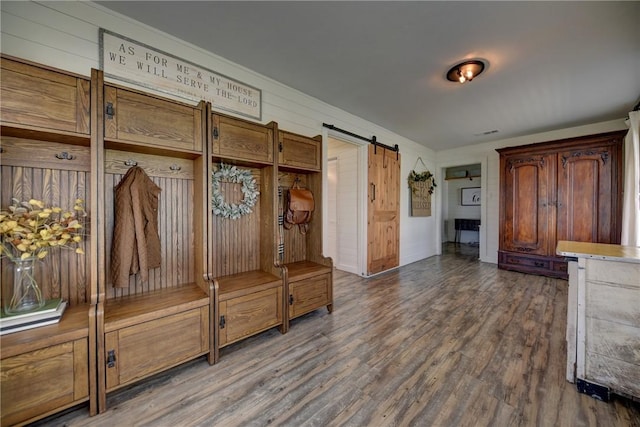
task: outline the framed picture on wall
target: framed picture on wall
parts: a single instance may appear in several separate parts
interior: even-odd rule
[[[469,188],[461,188],[461,206],[474,206],[481,205],[481,187],[471,187]]]

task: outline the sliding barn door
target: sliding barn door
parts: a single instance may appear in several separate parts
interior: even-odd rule
[[[367,270],[368,275],[384,271],[399,265],[399,227],[400,209],[399,205],[400,179],[400,154],[374,145],[370,145],[368,160],[368,234],[367,257]]]

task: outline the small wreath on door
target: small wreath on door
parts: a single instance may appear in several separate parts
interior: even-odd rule
[[[237,219],[252,212],[252,209],[255,205],[258,199],[259,193],[257,189],[256,182],[250,170],[237,168],[237,167],[221,163],[218,169],[212,173],[212,186],[213,193],[212,197],[213,213],[218,216],[231,219]],[[226,202],[221,192],[220,183],[222,182],[237,183],[242,184],[241,191],[243,194],[243,200],[238,204],[230,203]]]

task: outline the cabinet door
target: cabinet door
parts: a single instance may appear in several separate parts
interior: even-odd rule
[[[76,77],[24,64],[6,59],[2,59],[2,79],[0,79],[0,87],[2,107],[0,111],[0,120],[5,124],[12,124],[44,128],[48,130],[63,131],[87,135],[90,131],[89,119],[90,97],[90,82]]]
[[[322,146],[320,141],[310,138],[286,132],[279,132],[279,164],[292,167],[318,171],[321,170]]]
[[[318,276],[290,283],[289,308],[289,317],[294,318],[306,313],[313,311],[321,307],[326,306],[330,303],[330,274],[325,274]]]
[[[88,348],[87,339],[81,339],[7,358],[1,361],[1,403],[2,425],[12,425],[65,408],[87,399],[89,394],[88,368]]]
[[[221,157],[269,163],[273,163],[273,130],[265,126],[227,117],[216,115],[212,115],[212,122],[213,135],[212,148],[212,155]]]
[[[616,227],[617,211],[617,192],[614,186],[614,179],[612,170],[617,158],[615,148],[609,147],[582,149],[561,152],[558,156],[558,201],[557,236],[558,240],[607,243],[618,243],[620,237]]]
[[[533,154],[535,155],[506,156],[501,159],[502,176],[501,195],[502,204],[501,213],[502,235],[501,246],[502,250],[519,252],[528,254],[551,255],[556,249],[549,247],[555,243],[555,184],[556,156],[552,154]]]
[[[282,287],[265,290],[220,302],[219,337],[219,346],[221,347],[225,345],[281,324],[283,320],[282,308]]]
[[[104,91],[105,113],[105,139],[112,139],[127,142],[131,142],[147,146],[202,152],[202,111],[198,108],[121,89],[107,86]]]
[[[202,307],[110,332],[105,334],[105,358],[107,362],[106,375],[106,387],[108,392],[118,387],[179,364],[208,351],[209,344],[208,339],[208,307]]]

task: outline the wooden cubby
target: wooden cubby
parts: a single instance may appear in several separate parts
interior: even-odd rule
[[[291,319],[324,306],[332,311],[332,262],[322,255],[321,201],[322,185],[322,140],[280,131],[275,121],[265,125],[216,113],[203,101],[194,106],[106,82],[102,71],[91,69],[91,79],[2,55],[0,115],[2,153],[0,195],[2,206],[10,206],[13,197],[23,200],[34,198],[69,209],[77,198],[85,199],[88,216],[83,258],[72,251],[51,252],[39,279],[45,298],[62,298],[69,302],[61,321],[56,324],[1,336],[2,357],[1,399],[2,425],[26,424],[87,401],[91,415],[107,410],[107,394],[192,359],[205,356],[211,365],[218,360],[220,348],[277,326],[285,334]],[[132,165],[140,166],[161,191],[158,200],[158,233],[161,243],[161,267],[149,269],[147,281],[140,272],[130,275],[123,287],[113,287],[111,272],[116,187]],[[251,212],[235,220],[213,215],[212,173],[222,162],[251,171],[261,194]],[[315,194],[316,208],[307,234],[300,234],[297,228],[279,232],[280,187],[285,193],[296,178]],[[244,198],[240,184],[222,183],[221,189],[227,202],[238,203]],[[12,270],[3,258],[0,273],[3,281],[11,280]],[[278,246],[285,250],[280,258]]]
[[[256,182],[260,195],[251,213],[234,219],[211,215],[210,267],[217,291],[216,295],[215,352],[217,361],[220,348],[261,332],[277,326],[284,332],[284,287],[282,271],[275,263],[277,221],[276,164],[274,158],[277,125],[273,123],[262,125],[210,112],[211,163],[213,171],[223,163],[250,170]],[[220,187],[226,202],[238,204],[242,201],[241,184],[221,183]]]
[[[307,233],[301,233],[298,226],[283,230],[283,239],[284,251],[281,262],[284,267],[287,311],[285,322],[285,331],[289,329],[289,320],[325,306],[330,313],[333,308],[333,268],[332,259],[322,256],[322,212],[321,208],[322,192],[322,174],[321,165],[322,143],[321,137],[311,138],[284,131],[278,131],[279,160],[278,185],[283,193],[279,201],[281,210],[285,210],[286,193],[296,180],[300,187],[309,189],[314,193],[315,208]]]
[[[38,283],[45,299],[62,298],[69,303],[61,320],[55,324],[1,336],[1,425],[22,425],[83,402],[88,402],[91,415],[97,412],[95,393],[96,341],[95,330],[97,293],[95,224],[96,204],[92,161],[93,151],[90,123],[90,108],[95,99],[90,79],[4,56],[2,60],[0,113],[1,133],[1,171],[0,202],[4,208],[12,203],[12,197],[22,201],[34,198],[65,209],[73,209],[75,198],[83,198],[90,220],[85,222],[86,239],[80,244],[86,255],[78,255],[72,250],[51,251],[38,270]],[[2,259],[1,282],[12,281],[12,271],[8,260]]]
[[[93,118],[105,134],[98,136],[98,172],[102,179],[100,190],[101,212],[104,227],[100,229],[104,267],[97,310],[98,368],[98,402],[100,412],[105,411],[107,393],[205,354],[213,364],[213,336],[211,328],[214,296],[213,283],[207,279],[207,211],[210,192],[207,180],[210,174],[209,164],[204,147],[206,131],[206,103],[193,106],[105,83],[99,72],[98,85],[102,103]],[[158,233],[161,244],[161,267],[150,269],[148,280],[143,282],[140,273],[130,275],[128,287],[114,287],[110,276],[115,212],[115,188],[132,165],[140,166],[161,190],[158,201]]]

